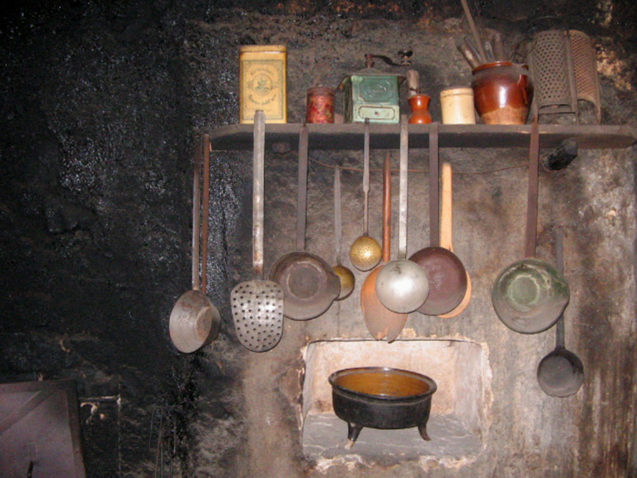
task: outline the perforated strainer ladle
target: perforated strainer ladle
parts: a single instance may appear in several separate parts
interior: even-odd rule
[[[253,269],[256,279],[239,283],[233,289],[231,293],[231,308],[237,336],[241,344],[250,350],[256,352],[263,352],[271,349],[279,343],[283,332],[283,291],[279,284],[273,281],[263,279],[263,244],[264,222],[264,166],[265,144],[265,116],[263,111],[256,111],[254,125],[253,175]]]

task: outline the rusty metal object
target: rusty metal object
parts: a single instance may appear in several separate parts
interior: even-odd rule
[[[221,321],[221,317],[219,311],[206,295],[207,277],[207,243],[209,231],[208,219],[209,197],[209,173],[210,140],[208,135],[203,136],[203,203],[200,211],[200,180],[202,164],[200,154],[196,156],[193,172],[193,202],[192,217],[193,221],[192,244],[192,289],[181,295],[172,309],[169,320],[169,333],[171,340],[176,348],[183,353],[190,353],[196,351],[208,342],[215,339],[219,332]],[[202,252],[201,279],[199,269],[200,265],[199,254],[200,247]],[[200,215],[205,214],[204,224],[200,227]],[[200,234],[202,241],[200,245]]]
[[[328,87],[317,86],[308,89],[306,95],[306,123],[334,123],[334,99],[335,93],[333,88]]]
[[[529,158],[528,199],[525,248],[526,258],[515,262],[503,270],[497,278],[492,289],[492,303],[499,319],[507,326],[517,332],[531,334],[546,330],[556,322],[568,303],[570,296],[568,284],[557,270],[547,262],[535,258],[537,227],[538,203],[539,136],[537,115],[532,124]]]
[[[302,125],[299,137],[299,159],[296,242],[297,251],[284,255],[273,266],[270,273],[271,280],[279,284],[283,290],[284,300],[284,316],[296,320],[306,320],[314,318],[325,312],[340,293],[340,281],[327,262],[315,255],[305,252],[305,238],[307,190],[308,146],[308,134],[307,127]]]
[[[361,289],[360,301],[366,327],[372,336],[378,340],[386,340],[389,344],[396,339],[402,330],[407,320],[407,314],[400,314],[387,309],[380,301],[376,293],[376,287],[377,275],[390,260],[391,244],[391,169],[389,152],[387,153],[384,164],[383,173],[383,244],[382,249],[383,263],[373,270],[366,278]]]
[[[538,383],[546,394],[556,397],[566,397],[572,395],[578,391],[584,381],[584,370],[582,362],[577,355],[566,349],[565,344],[564,317],[562,312],[556,324],[556,346],[554,350],[543,358],[538,366],[537,373]],[[562,232],[558,231],[556,238],[556,262],[559,273],[563,275],[563,241]]]
[[[398,258],[386,264],[378,274],[376,282],[376,294],[384,306],[397,313],[410,313],[419,308],[427,298],[429,291],[429,283],[425,271],[416,263],[406,259],[408,184],[408,127],[407,118],[404,114],[401,119],[400,148],[399,231],[398,237],[399,247]]]
[[[242,345],[254,352],[263,352],[269,350],[278,344],[282,336],[283,330],[283,292],[280,286],[275,282],[263,279],[264,185],[265,122],[263,111],[256,111],[255,116],[253,148],[253,271],[255,275],[255,280],[241,282],[234,287],[231,292],[231,305],[234,323],[237,337]]]
[[[364,158],[363,181],[364,204],[363,221],[363,234],[356,239],[350,248],[349,255],[352,265],[362,271],[370,270],[378,264],[381,258],[381,248],[377,241],[369,235],[368,228],[368,218],[369,174],[370,148],[369,121],[366,121],[364,128]]]
[[[415,252],[409,259],[421,267],[427,276],[429,287],[429,293],[425,301],[417,310],[423,314],[432,316],[447,313],[457,307],[465,295],[467,287],[466,271],[460,259],[450,250],[440,246],[439,199],[439,160],[438,137],[438,126],[435,122],[430,129],[429,179],[430,201],[430,246]]]
[[[601,123],[601,97],[599,81],[597,74],[596,55],[595,50],[589,37],[583,32],[576,30],[569,30],[570,46],[572,53],[572,57],[577,99],[590,102],[594,105],[597,124]]]
[[[347,449],[352,447],[363,427],[382,429],[397,429],[417,427],[423,440],[430,440],[426,427],[430,415],[432,396],[437,391],[437,383],[432,379],[424,375],[405,370],[382,367],[360,367],[340,370],[330,375],[328,379],[332,387],[332,398],[335,414],[348,423],[348,438]]]

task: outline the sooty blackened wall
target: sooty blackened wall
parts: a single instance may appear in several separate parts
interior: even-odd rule
[[[583,388],[574,396],[560,401],[541,394],[535,378],[536,362],[553,348],[553,333],[524,336],[508,331],[495,317],[488,297],[496,273],[520,255],[525,195],[525,150],[446,150],[443,156],[455,165],[454,247],[471,272],[475,293],[465,314],[447,321],[410,317],[404,334],[410,337],[463,336],[487,345],[493,374],[493,410],[483,452],[449,464],[432,458],[402,462],[397,457],[313,464],[302,457],[298,426],[302,369],[301,348],[310,340],[367,337],[357,304],[362,274],[352,298],[313,322],[286,322],[282,343],[268,354],[250,354],[237,342],[228,303],[231,286],[250,277],[250,154],[217,152],[212,157],[210,265],[208,294],[224,318],[219,339],[194,355],[181,355],[170,345],[166,320],[177,297],[189,287],[191,155],[201,132],[238,121],[238,45],[280,43],[288,45],[289,121],[303,119],[305,89],[317,79],[335,86],[345,74],[362,67],[362,52],[392,54],[409,47],[424,88],[432,97],[431,114],[440,121],[438,93],[444,86],[469,82],[470,70],[455,49],[454,40],[467,33],[458,2],[234,2],[190,2],[29,2],[8,7],[0,26],[2,71],[0,209],[1,228],[0,377],[3,381],[74,378],[78,386],[85,461],[89,477],[186,476],[394,476],[517,476],[634,476],[637,463],[635,443],[635,190],[634,149],[585,151],[566,171],[541,175],[538,255],[552,259],[554,225],[566,226],[566,273],[573,292],[567,315],[567,345],[581,357],[587,372]],[[595,39],[602,92],[604,124],[635,124],[636,11],[632,2],[485,2],[471,3],[485,25],[502,29],[510,53],[538,30],[564,25],[585,31]],[[266,215],[266,267],[293,247],[296,154],[292,152],[268,157]],[[322,163],[360,167],[360,153],[351,151],[338,154],[313,153],[309,180],[308,249],[333,261],[331,190],[332,171]],[[360,174],[344,171],[344,243],[348,244],[360,233]],[[371,233],[380,237],[380,151],[372,154]],[[411,217],[409,250],[419,249],[428,236],[427,218]],[[425,210],[427,192],[424,178],[410,177],[412,210]]]

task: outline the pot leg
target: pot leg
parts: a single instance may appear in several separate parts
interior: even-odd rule
[[[428,441],[432,440],[431,439],[428,434],[426,428],[426,422],[419,424],[418,427],[418,428],[420,435],[424,440]]]
[[[426,413],[424,417],[422,422],[418,425],[418,429],[421,436],[424,440],[429,441],[431,440],[427,432],[426,427],[430,414],[431,404],[430,400],[427,406]]]
[[[351,449],[354,444],[354,443],[358,437],[363,427],[362,426],[351,423],[348,422],[348,440],[345,446],[346,449]]]

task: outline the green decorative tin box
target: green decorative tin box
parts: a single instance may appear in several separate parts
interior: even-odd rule
[[[400,117],[399,94],[399,85],[405,77],[401,75],[382,71],[372,68],[371,55],[367,55],[368,67],[352,74],[344,79],[341,85],[344,93],[344,121],[349,123],[354,122],[363,122],[367,119],[372,123],[399,123]]]

